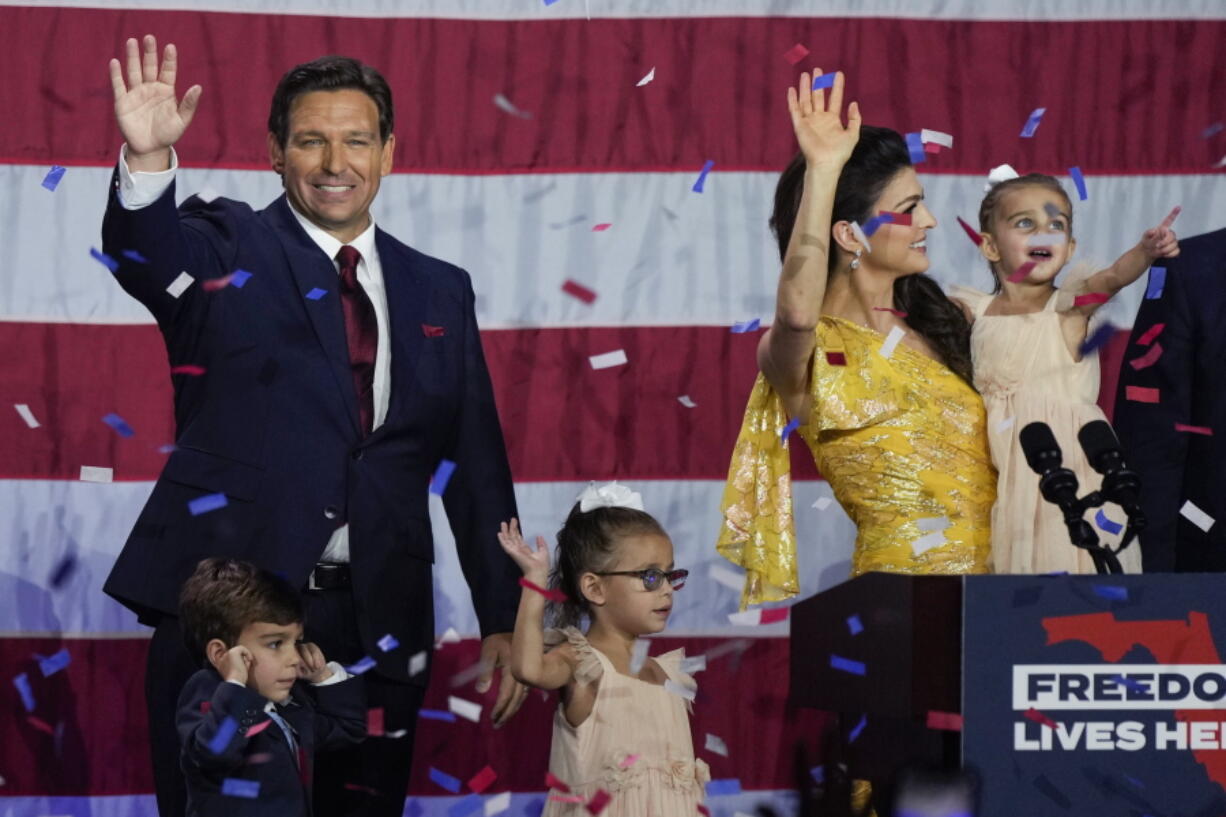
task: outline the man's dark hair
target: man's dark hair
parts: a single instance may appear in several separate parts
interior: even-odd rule
[[[386,142],[392,132],[394,121],[392,95],[387,82],[377,70],[352,58],[330,54],[296,66],[282,77],[273,95],[267,129],[276,135],[279,144],[284,148],[288,141],[290,112],[294,100],[301,95],[315,91],[327,91],[353,89],[364,92],[375,102],[379,113],[380,140]]]
[[[205,645],[213,639],[220,639],[229,647],[234,646],[245,627],[259,621],[285,625],[300,623],[305,619],[302,602],[297,591],[285,580],[248,562],[219,558],[208,558],[201,561],[181,589],[179,609],[183,634],[189,650],[196,659],[203,659]]]

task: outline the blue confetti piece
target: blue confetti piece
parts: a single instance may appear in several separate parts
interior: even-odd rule
[[[828,89],[833,87],[837,72],[829,72],[814,76],[811,90],[815,91],[821,89]]]
[[[544,5],[547,6],[553,5],[555,3],[559,1],[557,0],[544,0]]]
[[[1120,523],[1114,521],[1107,517],[1103,509],[1099,508],[1095,518],[1096,523],[1101,530],[1111,534],[1118,534],[1122,531],[1124,526]]]
[[[50,191],[54,192],[62,179],[66,171],[65,167],[53,165],[44,178],[41,183],[42,186]]]
[[[847,625],[852,636],[857,635],[864,630],[862,623],[858,615],[852,615],[847,618]]]
[[[217,731],[207,745],[208,749],[215,755],[219,755],[223,753],[238,730],[238,722],[232,717],[226,717],[218,727]]]
[[[926,161],[926,154],[920,133],[906,133],[905,138],[911,161],[913,165],[922,163]]]
[[[446,711],[427,709],[421,709],[418,713],[419,717],[432,720],[447,722],[456,722],[456,715],[450,711]]]
[[[1116,675],[1113,679],[1117,683],[1135,692],[1144,694],[1148,691],[1146,685],[1134,679],[1128,678],[1123,675]]]
[[[809,770],[812,778],[818,785],[822,785],[824,782],[824,766],[816,766]]]
[[[860,735],[866,726],[867,724],[867,715],[862,715],[861,719],[849,734],[849,742],[854,742]]]
[[[459,793],[461,784],[459,780],[431,766],[429,772],[429,776],[430,780],[452,793]]]
[[[224,493],[215,493],[199,497],[188,502],[188,507],[191,515],[196,516],[216,510],[227,506],[227,499]]]
[[[137,263],[148,263],[148,259],[135,250],[123,250],[121,255]]]
[[[1151,267],[1145,297],[1147,299],[1157,299],[1161,298],[1164,290],[1166,271],[1166,267]]]
[[[707,175],[715,165],[715,161],[708,159],[704,164],[699,176],[692,188],[692,192],[702,193]]]
[[[27,674],[23,672],[14,677],[13,683],[20,695],[23,705],[27,712],[33,712],[36,704]]]
[[[259,796],[260,785],[259,781],[234,778],[224,778],[222,785],[221,792],[223,795],[243,798],[248,799],[257,799]]]
[[[112,257],[92,247],[90,249],[90,255],[109,269],[113,273],[117,271],[119,267],[119,263]]]
[[[730,330],[733,333],[746,333],[758,330],[760,326],[760,319],[756,318],[749,321],[734,323]]]
[[[372,669],[376,666],[376,660],[369,656],[366,656],[351,666],[345,667],[346,671],[353,675],[360,675]]]
[[[237,288],[243,288],[247,281],[252,277],[252,273],[242,269],[236,269],[232,274],[230,284]]]
[[[1145,787],[1143,783],[1139,780],[1124,774],[1125,779],[1129,781],[1133,785],[1138,788],[1143,790]],[[1149,817],[1149,815],[1145,815],[1145,817]]]
[[[785,426],[781,433],[781,440],[785,443],[792,432],[798,428],[800,423],[798,418],[794,418]]]
[[[378,640],[377,645],[384,653],[392,650],[399,646],[398,640],[392,634],[387,634]]]
[[[410,798],[407,802],[406,807],[406,812],[404,817],[423,817],[424,813],[424,808],[417,799]]]
[[[1218,122],[1207,127],[1203,130],[1201,135],[1203,139],[1207,139],[1226,129],[1226,123]]]
[[[69,665],[71,660],[67,648],[63,648],[49,657],[39,657],[39,666],[42,673],[43,677],[47,677],[63,669]]]
[[[441,497],[447,488],[448,483],[456,469],[456,462],[444,459],[440,461],[437,469],[431,479],[429,489],[430,493],[437,495]]]
[[[1111,340],[1117,329],[1109,323],[1105,323],[1100,326],[1088,337],[1083,342],[1079,348],[1079,354],[1083,357],[1101,347]]]
[[[466,817],[474,812],[483,811],[484,805],[484,798],[479,794],[475,793],[471,793],[448,807],[448,813],[449,817]]]
[[[731,778],[729,779],[718,779],[709,781],[706,785],[706,794],[710,797],[739,794],[743,792],[739,779]]]
[[[864,663],[845,658],[831,653],[830,660],[830,667],[853,674],[864,676],[866,673],[866,667]]]
[[[892,223],[892,219],[888,217],[880,215],[876,215],[867,220],[862,226],[862,230],[866,237],[870,237],[879,229],[882,224],[888,223]]]
[[[1110,585],[1095,585],[1094,589],[1096,594],[1103,598],[1115,601],[1128,601],[1128,591],[1125,587]]]
[[[75,553],[68,553],[62,558],[53,571],[49,581],[50,584],[53,589],[58,589],[65,584],[70,577],[75,573],[77,566],[77,559]]]
[[[1036,108],[1029,116],[1020,134],[1020,138],[1029,138],[1033,137],[1038,128],[1046,109],[1044,108]]]
[[[110,413],[102,418],[102,421],[109,426],[121,436],[127,438],[134,436],[134,431],[126,421],[116,413]]]
[[[327,290],[318,288],[314,288],[304,296],[308,299],[317,301],[327,294]]]
[[[1082,201],[1088,200],[1088,194],[1083,174],[1080,167],[1070,167],[1069,172],[1078,192],[1079,198]]]

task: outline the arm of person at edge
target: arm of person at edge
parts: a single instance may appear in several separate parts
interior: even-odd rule
[[[841,117],[844,82],[843,72],[837,72],[827,105],[825,90],[811,90],[811,74],[802,72],[797,87],[787,89],[788,106],[796,136],[806,162],[802,197],[785,255],[783,269],[778,285],[776,311],[773,324],[758,342],[758,366],[794,417],[802,413],[795,410],[806,399],[811,361],[816,344],[815,334],[825,293],[830,246],[833,203],[839,176],[858,140],[861,122],[858,103],[852,101],[847,110],[848,125],[844,127]]]

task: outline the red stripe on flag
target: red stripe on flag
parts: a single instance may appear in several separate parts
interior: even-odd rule
[[[336,51],[338,42],[385,73],[397,99],[397,168],[412,172],[478,173],[668,170],[695,172],[708,157],[722,170],[781,170],[796,149],[783,94],[801,69],[813,69],[814,54],[792,66],[779,57],[796,43],[821,43],[822,65],[841,67],[867,121],[909,131],[932,127],[955,135],[958,148],[929,158],[924,171],[981,173],[1006,158],[1018,168],[1064,174],[1073,157],[1086,174],[1205,172],[1221,155],[1220,145],[1200,137],[1206,124],[1217,120],[1226,88],[1219,52],[1226,37],[1226,20],[1179,20],[987,22],[882,18],[689,18],[510,21],[338,17],[110,9],[0,7],[0,29],[8,33],[10,65],[27,66],[4,85],[4,110],[34,113],[0,119],[0,157],[9,163],[111,165],[121,142],[113,121],[106,63],[122,53],[123,39],[150,31],[179,47],[179,91],[196,82],[204,87],[200,110],[179,148],[184,165],[266,169],[265,127],[271,95],[280,74],[294,64]],[[1027,115],[1037,104],[1047,108],[1042,127],[1031,140],[1017,137]],[[1000,81],[1001,77],[1081,77],[1087,81],[1047,85]],[[891,43],[891,53],[907,55],[905,83],[896,64],[865,43]],[[493,104],[499,93],[533,118],[512,117]],[[45,58],[50,36],[74,46]],[[655,81],[635,87],[648,66],[656,66]],[[957,65],[948,63],[950,43],[956,44]]]

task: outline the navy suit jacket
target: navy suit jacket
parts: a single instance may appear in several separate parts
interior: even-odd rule
[[[278,707],[278,714],[292,727],[298,751],[294,751],[280,726],[271,721],[264,709],[268,700],[249,688],[225,682],[217,671],[210,666],[195,673],[185,685],[178,702],[176,724],[181,743],[180,761],[188,788],[187,817],[289,817],[310,815],[314,757],[316,750],[334,750],[358,743],[366,736],[366,711],[360,675],[334,684],[310,687],[300,682],[293,687],[290,703]],[[256,799],[222,793],[225,779],[258,783],[259,789]],[[229,718],[235,727],[227,741],[218,739],[218,732]],[[248,738],[247,731],[255,726],[256,732]]]
[[[1140,537],[1144,571],[1226,571],[1226,324],[1226,229],[1180,241],[1181,255],[1157,263],[1167,269],[1162,297],[1142,300],[1119,381],[1113,422],[1130,464],[1142,477],[1142,505],[1149,525]],[[1138,371],[1127,363],[1147,350],[1136,344],[1138,337],[1158,323],[1166,324],[1154,341],[1164,350],[1154,365]],[[1207,534],[1179,513],[1187,499],[1216,520]],[[1159,388],[1160,402],[1152,404],[1126,400],[1127,386]],[[1175,423],[1212,428],[1213,437],[1175,430]]]
[[[208,204],[193,196],[176,210],[173,185],[151,206],[129,212],[118,202],[116,172],[103,225],[103,250],[120,263],[116,275],[121,286],[151,311],[162,333],[171,365],[192,364],[205,368],[204,375],[173,374],[176,444],[105,585],[105,591],[149,621],[177,611],[179,589],[198,561],[210,555],[245,559],[279,573],[301,589],[337,525],[348,521],[352,573],[361,640],[383,676],[408,680],[408,657],[433,643],[432,535],[427,503],[429,479],[444,458],[457,464],[443,499],[483,635],[512,631],[519,597],[519,570],[496,542],[499,523],[517,514],[510,471],[475,317],[474,294],[466,271],[411,249],[379,229],[376,238],[388,301],[391,354],[390,400],[386,421],[364,439],[360,432],[335,266],[301,228],[283,195],[259,213],[242,203],[218,197]],[[188,501],[224,492],[227,506],[193,517]],[[245,283],[208,291],[202,284],[240,269],[251,274]],[[196,280],[177,299],[166,290],[184,270]],[[375,646],[384,634],[393,634],[402,647],[386,653]],[[304,297],[315,288],[326,291],[318,300]]]

